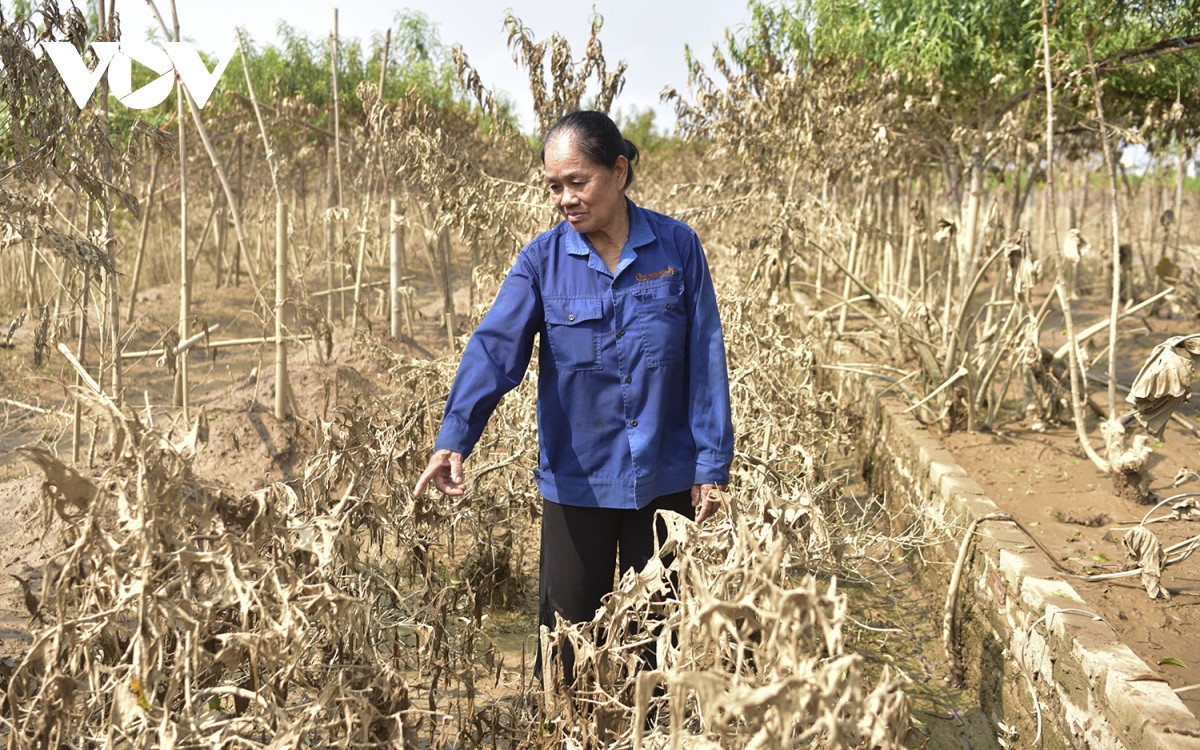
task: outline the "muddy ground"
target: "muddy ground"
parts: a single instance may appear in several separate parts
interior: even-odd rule
[[[280,422],[273,417],[273,348],[262,345],[193,352],[190,361],[192,411],[204,407],[210,423],[209,441],[196,463],[196,471],[236,490],[250,490],[296,473],[312,444],[311,421],[335,404],[388,395],[388,377],[377,347],[424,357],[441,354],[446,346],[435,302],[416,312],[414,337],[397,340],[387,336],[377,297],[371,297],[361,318],[363,331],[353,335],[344,321],[335,325],[329,352],[319,339],[291,351],[291,383],[300,420]],[[1002,508],[1026,522],[1059,560],[1080,572],[1118,571],[1127,565],[1120,542],[1124,528],[1140,520],[1150,508],[1118,495],[1113,486],[1079,451],[1072,428],[1053,424],[1035,426],[1016,402],[993,431],[944,433],[938,437]],[[15,335],[14,346],[0,351],[0,495],[0,658],[20,658],[29,639],[30,620],[16,576],[38,589],[43,566],[56,541],[42,533],[41,473],[14,450],[31,442],[54,446],[61,456],[71,456],[72,375],[56,352],[38,369],[32,365],[33,324],[27,324]],[[1193,712],[1200,712],[1200,690],[1186,690],[1200,682],[1200,563],[1200,556],[1170,568],[1164,580],[1171,600],[1150,600],[1136,578],[1074,585],[1154,671],[1178,690]],[[1162,500],[1180,492],[1200,492],[1199,437],[1179,424],[1170,423],[1162,440],[1154,440],[1149,468],[1151,497]],[[126,362],[125,385],[128,401],[157,422],[185,428],[171,404],[172,377],[152,356]],[[1170,334],[1200,331],[1200,321],[1179,316],[1133,318],[1120,325],[1121,380],[1129,383],[1152,347]],[[205,291],[195,304],[197,314],[223,326],[213,338],[224,339],[268,334],[244,287]],[[129,329],[127,349],[154,348],[178,313],[175,288],[164,286],[139,295],[139,320]],[[99,475],[108,459],[105,437],[85,420],[80,471]],[[1196,535],[1197,521],[1172,521],[1151,525],[1165,545]],[[940,683],[943,669],[932,647],[917,654],[933,685]],[[1076,316],[1079,328],[1105,315],[1105,311],[1085,301]],[[1185,404],[1178,413],[1194,422],[1199,418],[1195,407]],[[1104,394],[1093,392],[1093,400],[1104,410]],[[1097,446],[1100,438],[1093,422],[1089,429]],[[1057,346],[1055,333],[1049,333],[1046,345]],[[1092,348],[1097,351],[1105,345],[1098,337]]]

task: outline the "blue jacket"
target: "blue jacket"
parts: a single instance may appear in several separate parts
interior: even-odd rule
[[[584,237],[564,222],[534,239],[520,253],[492,306],[468,342],[450,392],[435,447],[469,455],[501,397],[520,383],[530,360],[535,333],[540,339],[537,414],[539,430],[538,489],[547,500],[570,505],[624,509],[641,508],[659,496],[690,489],[693,484],[728,482],[734,444],[724,340],[708,265],[696,233],[687,224],[629,203],[630,232],[615,273],[611,273]]]

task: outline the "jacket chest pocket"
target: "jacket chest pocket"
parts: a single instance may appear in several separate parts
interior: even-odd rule
[[[601,368],[600,353],[600,337],[604,321],[602,299],[549,299],[544,301],[546,337],[556,367],[562,371],[597,370]]]
[[[649,366],[656,367],[680,361],[684,358],[687,340],[687,319],[682,284],[669,284],[638,290],[633,293],[638,324],[642,334],[644,350]]]

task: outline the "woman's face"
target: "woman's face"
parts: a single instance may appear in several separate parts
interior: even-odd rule
[[[575,148],[573,134],[568,132],[556,136],[546,144],[544,154],[545,179],[555,207],[575,230],[586,235],[597,233],[608,234],[619,227],[625,211],[624,185],[629,162],[621,155],[612,167],[606,167],[591,161]],[[624,238],[612,237],[615,241]]]

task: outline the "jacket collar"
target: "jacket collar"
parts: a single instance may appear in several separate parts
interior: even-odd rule
[[[606,274],[616,277],[637,258],[635,249],[652,243],[656,240],[644,210],[626,197],[630,223],[629,236],[618,263],[615,273],[610,272],[601,259],[594,252],[586,237],[568,226],[564,236],[567,251],[570,255],[589,258],[589,267]]]

